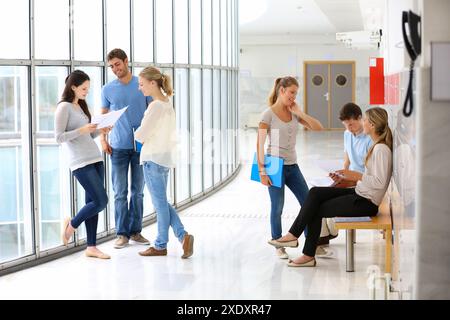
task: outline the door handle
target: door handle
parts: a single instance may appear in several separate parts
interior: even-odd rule
[[[329,92],[327,92],[327,93],[323,95],[326,99],[326,101],[329,101]]]

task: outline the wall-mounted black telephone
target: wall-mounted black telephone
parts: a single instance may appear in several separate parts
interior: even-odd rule
[[[411,11],[403,11],[402,16],[402,30],[405,46],[409,55],[411,59],[410,70],[410,77],[406,97],[404,104],[403,113],[405,117],[409,117],[412,113],[413,109],[413,92],[414,64],[417,58],[421,53],[421,17],[417,15]],[[408,24],[409,40],[406,30],[406,24]],[[408,107],[408,101],[409,103],[409,110]]]

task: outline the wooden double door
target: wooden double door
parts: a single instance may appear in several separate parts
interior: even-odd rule
[[[355,61],[306,61],[304,64],[304,103],[306,113],[318,119],[326,129],[342,129],[344,128],[339,118],[339,113],[342,106],[349,102],[355,102]]]

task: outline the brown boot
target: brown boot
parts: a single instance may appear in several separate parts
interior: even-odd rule
[[[189,258],[193,253],[193,247],[194,239],[193,235],[186,233],[183,240],[183,250],[184,252],[181,258],[184,259]]]
[[[153,248],[155,247],[151,247],[146,250],[138,253],[140,254],[138,255],[145,256],[166,256],[167,254],[167,249],[164,249],[160,250]]]

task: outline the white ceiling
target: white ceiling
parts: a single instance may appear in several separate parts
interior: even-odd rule
[[[337,32],[344,32],[365,30],[377,28],[381,28],[384,11],[384,0],[238,0],[240,13],[240,34],[245,36],[252,35],[333,35]],[[267,7],[266,11],[256,19],[247,23],[242,23],[244,18],[250,14],[264,8],[266,3]]]

